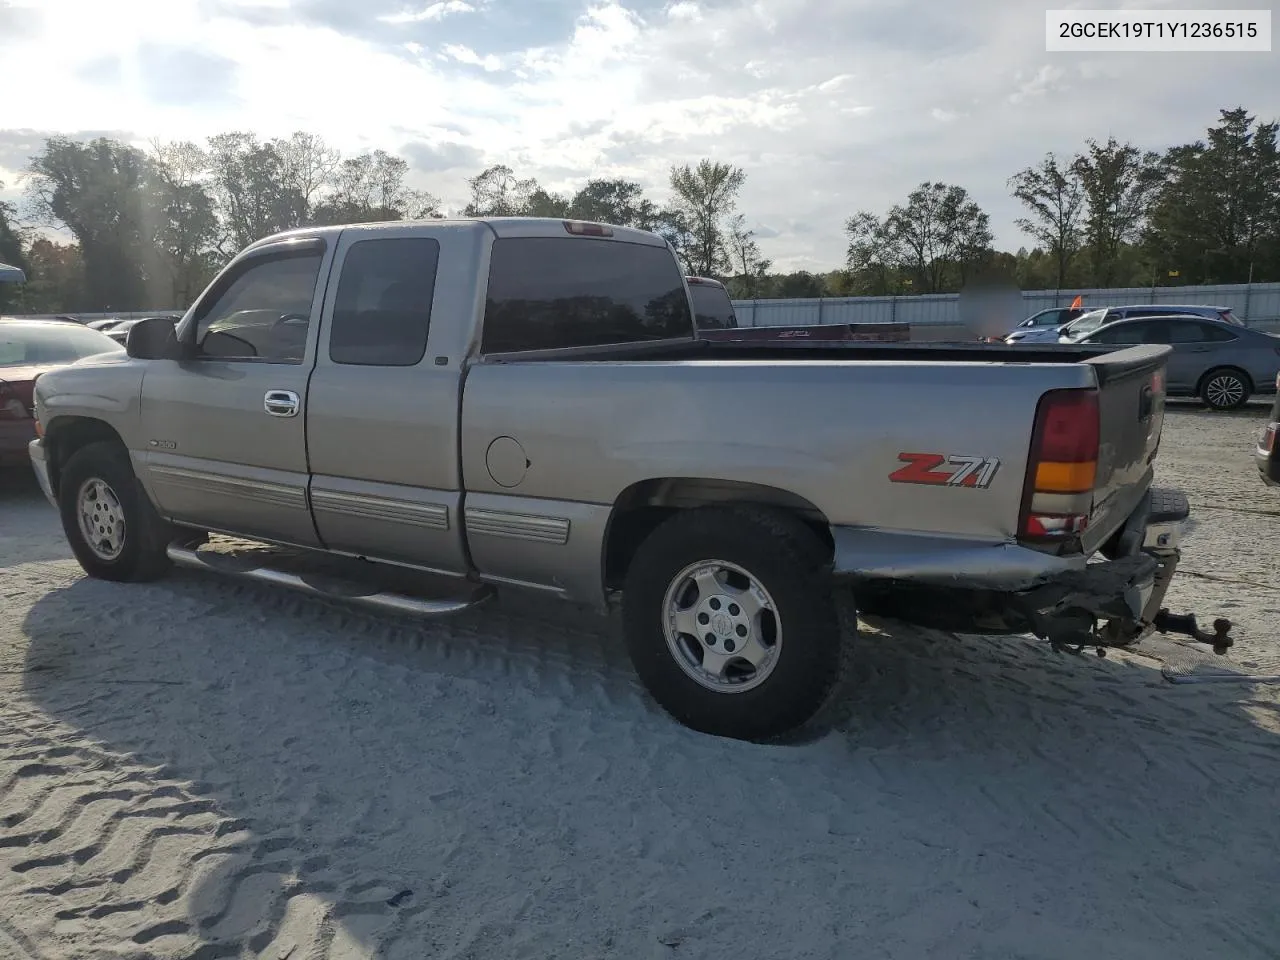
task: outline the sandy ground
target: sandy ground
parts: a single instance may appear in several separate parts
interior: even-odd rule
[[[193,573],[129,588],[87,580],[70,559],[54,515],[23,472],[4,480],[0,517],[0,957],[535,958],[1179,958],[1280,956],[1280,689],[1258,684],[1170,686],[1146,656],[1068,657],[1021,638],[958,637],[895,626],[865,633],[845,719],[825,736],[803,745],[759,747],[692,734],[646,701],[616,639],[616,625],[532,602],[490,607],[445,623],[420,624],[351,612],[310,599]],[[1160,479],[1187,489],[1197,517],[1171,604],[1237,620],[1240,649],[1280,653],[1280,493],[1262,487],[1247,456],[1264,408],[1220,416],[1184,406],[1169,413]]]

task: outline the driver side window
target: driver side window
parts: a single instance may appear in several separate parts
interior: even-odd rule
[[[248,261],[241,272],[229,276],[195,317],[197,342],[201,357],[223,360],[250,360],[275,363],[301,363],[304,359],[312,305],[322,257],[315,252],[302,255],[283,255],[275,258]]]

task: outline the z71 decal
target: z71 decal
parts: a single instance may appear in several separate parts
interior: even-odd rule
[[[890,482],[985,489],[989,487],[1000,466],[1000,459],[991,457],[917,453],[904,453],[898,455],[899,460],[907,464],[889,475]]]

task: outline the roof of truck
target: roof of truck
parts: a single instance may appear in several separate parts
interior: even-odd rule
[[[661,247],[667,246],[667,240],[655,233],[629,227],[557,218],[509,217],[478,217],[474,218],[442,218],[354,223],[317,227],[302,227],[263,237],[244,249],[251,250],[263,245],[290,239],[331,236],[348,229],[358,229],[362,231],[387,230],[421,227],[440,229],[472,230],[486,226],[498,237],[559,237],[570,236],[607,237],[628,242]]]

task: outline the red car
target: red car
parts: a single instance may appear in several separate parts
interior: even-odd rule
[[[123,353],[123,348],[105,335],[74,324],[59,321],[0,319],[0,467],[29,464],[27,446],[36,437],[32,406],[32,392],[35,379],[42,373],[68,365],[82,358],[107,353]]]

